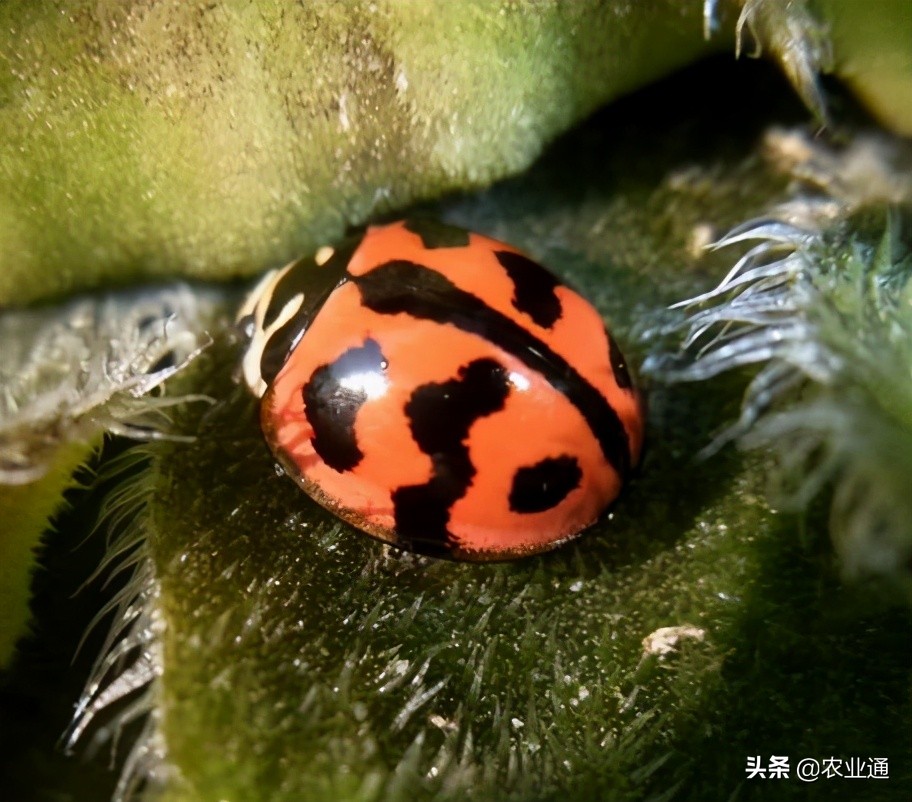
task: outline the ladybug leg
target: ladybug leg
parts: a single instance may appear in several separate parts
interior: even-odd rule
[[[432,563],[432,558],[384,542],[377,560],[377,567],[395,574],[407,572],[425,568]]]

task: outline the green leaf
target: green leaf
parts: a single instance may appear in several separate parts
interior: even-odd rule
[[[736,0],[725,2],[559,0],[361,0],[290,4],[273,0],[227,4],[176,0],[148,5],[69,0],[53,4],[8,0],[0,10],[0,305],[21,304],[89,288],[162,277],[220,279],[253,274],[338,238],[346,226],[444,193],[481,187],[526,168],[550,141],[605,103],[716,51],[732,51],[736,18],[745,53],[755,44],[778,60],[800,93],[822,118],[825,114],[816,73],[830,64],[887,125],[909,134],[911,29],[903,0],[862,3]]]
[[[3,512],[3,520],[0,529],[0,657],[0,669],[5,668],[13,657],[17,640],[28,631],[30,586],[39,548],[50,521],[64,503],[63,492],[77,484],[73,477],[74,471],[86,461],[96,447],[95,443],[78,442],[62,445],[49,463],[48,471],[41,479],[22,485],[0,485],[0,508]]]
[[[793,759],[856,754],[888,756],[899,788],[912,756],[896,735],[909,711],[905,698],[907,610],[890,608],[840,584],[821,517],[778,516],[765,502],[765,461],[728,451],[702,462],[694,457],[718,426],[735,415],[745,380],[736,377],[688,388],[651,387],[648,450],[641,475],[609,517],[576,543],[547,556],[501,565],[471,565],[412,558],[387,549],[331,517],[276,472],[258,431],[256,404],[229,379],[238,355],[224,342],[200,359],[181,381],[222,401],[212,410],[188,410],[176,424],[199,435],[193,445],[153,444],[151,470],[138,480],[148,511],[141,515],[164,673],[153,682],[150,700],[164,754],[144,764],[168,802],[240,798],[252,800],[615,800],[682,797],[725,800],[744,785],[746,756],[788,753]],[[748,216],[783,190],[737,140],[650,117],[626,139],[612,134],[612,122],[638,107],[622,107],[562,143],[528,176],[435,208],[441,217],[518,243],[591,295],[637,363],[645,347],[631,335],[697,278],[680,272],[694,227],[708,214]],[[669,627],[680,635],[675,652],[662,655],[656,646]],[[806,788],[793,782],[781,794],[801,799]],[[686,182],[676,168],[683,152],[689,155]],[[871,694],[859,690],[870,676]]]
[[[447,191],[479,186],[528,166],[548,141],[607,101],[729,42],[702,40],[699,2],[683,10],[671,0],[632,9],[625,3],[508,2],[425,0],[290,4],[273,0],[227,5],[200,1],[123,5],[74,0],[53,6],[17,0],[0,5],[0,50],[5,67],[0,78],[0,304],[21,303],[90,287],[174,275],[207,279],[253,274],[335,239],[349,223]]]
[[[862,781],[871,799],[908,796],[912,757],[902,734],[908,718],[908,610],[840,583],[822,518],[778,515],[765,501],[766,459],[727,451],[701,463],[694,456],[718,427],[735,417],[747,377],[731,376],[689,388],[650,386],[649,446],[640,476],[607,519],[576,543],[550,555],[505,565],[466,565],[402,557],[338,522],[276,473],[258,430],[255,405],[231,380],[238,348],[225,336],[183,374],[179,390],[207,393],[220,401],[213,408],[189,407],[174,419],[177,430],[198,435],[193,444],[160,442],[144,447],[152,464],[114,491],[136,518],[119,545],[134,544],[135,583],[114,599],[126,604],[139,593],[140,625],[126,634],[138,659],[102,675],[103,683],[85,699],[94,717],[86,736],[112,734],[125,707],[98,700],[119,694],[116,678],[140,698],[129,712],[150,711],[134,769],[166,800],[583,800],[764,798],[772,786],[744,780],[747,755],[806,757],[869,755],[890,758],[891,781]],[[790,123],[800,111],[784,106],[768,72],[741,72],[716,92],[701,94],[718,63],[603,114],[561,142],[524,177],[430,208],[435,215],[520,245],[592,297],[636,366],[647,348],[640,335],[660,321],[663,306],[703,287],[726,267],[724,258],[694,254],[709,224],[725,228],[787,198],[786,181],[756,154],[757,133],[771,120]],[[80,788],[34,770],[34,793],[80,795]],[[857,798],[862,783],[818,785],[820,798]],[[4,756],[25,765],[35,760],[31,743],[11,743]],[[778,798],[807,798],[809,787],[791,780],[773,788]],[[718,94],[742,97],[730,120],[717,115]],[[660,645],[677,638],[677,649],[663,655]]]

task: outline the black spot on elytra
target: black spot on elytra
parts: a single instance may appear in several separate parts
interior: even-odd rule
[[[407,230],[417,235],[421,238],[423,246],[428,249],[466,247],[469,243],[469,232],[463,229],[451,226],[429,219],[416,218],[405,221],[404,226]]]
[[[403,546],[411,550],[434,555],[444,554],[452,547],[452,536],[448,529],[451,506],[468,491],[476,471],[472,464],[465,441],[474,422],[503,408],[509,389],[507,371],[496,361],[486,358],[476,360],[460,368],[458,378],[441,383],[431,383],[420,386],[412,394],[405,408],[413,438],[421,450],[432,458],[432,476],[426,484],[399,487],[392,495],[397,534]]]
[[[579,486],[583,474],[575,457],[564,455],[559,457],[549,457],[533,465],[518,469],[514,475],[509,500],[510,510],[520,513],[536,513],[550,509],[558,505],[573,490]]]
[[[363,239],[362,235],[343,242],[336,248],[332,257],[322,266],[317,266],[313,258],[301,259],[290,268],[273,290],[273,296],[268,307],[265,322],[266,327],[275,319],[288,300],[298,294],[303,294],[304,301],[299,311],[272,335],[264,346],[260,364],[260,375],[269,386],[281,370],[295,346],[331,293],[347,281],[346,269],[353,253]]]
[[[562,315],[562,308],[560,300],[554,290],[560,283],[555,276],[542,266],[525,256],[510,251],[496,251],[495,256],[506,271],[514,285],[513,305],[517,310],[530,316],[536,324],[545,328],[551,328]]]
[[[376,340],[368,339],[363,346],[347,350],[333,362],[317,368],[302,389],[306,417],[314,432],[311,442],[316,452],[328,466],[339,472],[351,470],[362,460],[363,454],[357,443],[354,426],[358,412],[368,398],[367,392],[358,385],[358,376],[384,373],[386,361]]]
[[[486,305],[481,299],[457,287],[439,272],[405,260],[394,260],[381,265],[362,276],[350,278],[358,287],[365,306],[380,314],[407,314],[413,317],[451,325],[463,331],[479,335],[539,373],[557,390],[565,395],[579,410],[599,444],[605,458],[625,482],[630,470],[630,448],[626,432],[617,414],[605,397],[559,354],[540,339],[508,317]]]
[[[624,357],[610,333],[606,331],[609,343],[609,357],[615,381],[620,388],[624,389],[628,389],[632,388],[632,380],[626,365],[626,362]]]

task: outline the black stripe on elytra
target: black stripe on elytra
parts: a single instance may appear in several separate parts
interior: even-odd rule
[[[630,469],[630,449],[626,432],[617,414],[600,392],[583,377],[562,357],[541,340],[506,316],[484,304],[479,298],[457,287],[441,274],[426,267],[404,260],[394,260],[378,266],[365,275],[351,278],[359,287],[364,305],[380,314],[405,314],[454,326],[463,331],[483,337],[539,373],[574,404],[587,422],[606,459],[625,481]]]
[[[421,238],[423,246],[428,249],[466,247],[469,243],[469,232],[463,229],[445,224],[435,220],[423,218],[416,218],[405,220],[404,226],[407,230],[417,235]]]
[[[354,428],[356,416],[368,398],[362,377],[384,374],[387,363],[378,343],[372,339],[367,339],[362,346],[348,349],[332,362],[318,367],[302,389],[305,415],[314,432],[311,442],[316,452],[328,466],[339,472],[348,471],[357,466],[363,457],[363,453],[358,446]]]
[[[493,359],[481,358],[461,367],[457,378],[440,383],[428,383],[415,389],[405,407],[412,435],[421,450],[432,458],[432,475],[427,483],[400,487],[392,493],[396,532],[403,546],[414,551],[439,556],[448,552],[454,544],[452,535],[448,529],[451,508],[456,501],[465,495],[476,473],[465,441],[474,422],[503,408],[510,389],[507,370]]]
[[[345,271],[353,253],[360,243],[363,235],[345,241],[336,248],[331,258],[323,266],[318,266],[312,258],[299,260],[287,272],[274,289],[274,294],[281,293],[282,297],[292,297],[299,293],[303,294],[304,302],[300,310],[288,321],[271,335],[263,349],[260,365],[260,375],[267,385],[271,384],[281,370],[295,346],[333,290],[345,283],[348,279]],[[275,302],[271,301],[268,312],[272,313]],[[272,318],[282,309],[279,305]]]
[[[625,389],[630,389],[633,385],[630,374],[626,365],[626,361],[624,357],[611,334],[606,329],[606,335],[609,342],[609,357],[615,381],[620,388]]]
[[[562,305],[554,289],[561,284],[557,278],[544,267],[523,255],[508,251],[495,251],[495,256],[506,271],[514,286],[513,306],[519,311],[528,315],[536,324],[545,328],[551,328],[562,315]]]
[[[570,492],[579,486],[582,476],[582,472],[576,459],[568,454],[557,457],[549,457],[533,465],[518,469],[514,475],[509,500],[510,510],[519,513],[537,513],[553,508],[563,501]]]

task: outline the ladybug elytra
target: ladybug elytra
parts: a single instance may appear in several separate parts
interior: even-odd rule
[[[483,561],[511,558],[549,550],[589,527],[617,496],[640,456],[644,423],[641,402],[619,350],[594,307],[517,249],[481,235],[430,221],[405,221],[369,228],[358,237],[265,275],[238,313],[251,335],[242,365],[244,380],[261,402],[261,426],[268,445],[283,468],[313,499],[370,535],[407,550],[455,559]]]

